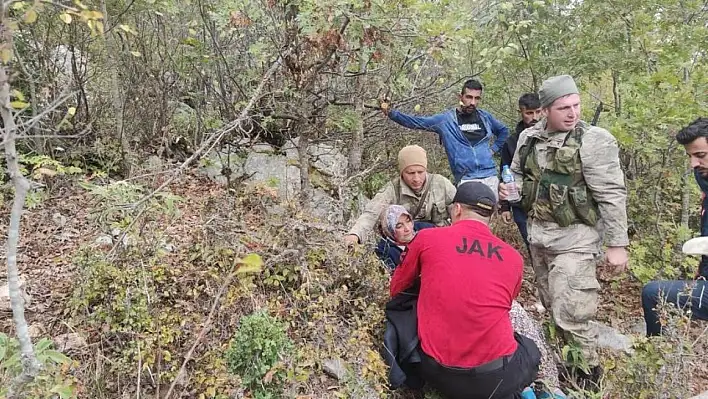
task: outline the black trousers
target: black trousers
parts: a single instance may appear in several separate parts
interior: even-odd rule
[[[452,399],[511,399],[520,397],[520,393],[536,379],[541,358],[540,351],[532,340],[515,332],[515,338],[518,344],[518,348],[513,355],[504,360],[498,368],[491,370],[487,369],[480,371],[473,369],[455,368],[443,366],[422,351],[422,361],[420,369],[423,379],[447,398]]]

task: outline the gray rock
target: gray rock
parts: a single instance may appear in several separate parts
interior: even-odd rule
[[[269,144],[265,143],[257,143],[249,150],[252,152],[268,154],[274,154],[275,152],[275,148]]]
[[[0,311],[7,312],[11,312],[12,310],[9,291],[9,281],[2,281],[0,284]],[[24,277],[20,275],[19,280],[20,290],[25,302],[25,306],[29,306],[31,301],[31,297],[25,292],[26,286],[26,282]]]
[[[33,339],[35,339],[40,337],[44,335],[46,331],[46,329],[41,323],[35,322],[30,325],[28,329],[29,336]]]
[[[630,330],[631,333],[640,335],[641,336],[645,336],[646,334],[646,324],[644,320],[642,320],[633,325],[633,326]]]
[[[698,395],[691,398],[689,399],[708,399],[708,391],[706,391]]]
[[[220,184],[227,185],[227,177],[222,174],[225,164],[231,170],[230,179],[236,179],[244,174],[244,168],[243,164],[245,160],[239,155],[232,151],[223,150],[212,152],[207,156],[200,160],[200,165],[198,169],[199,173]]]
[[[343,381],[346,377],[347,373],[346,364],[342,359],[338,358],[324,360],[323,365],[323,370],[329,375],[335,378],[340,381]]]
[[[60,213],[58,212],[57,212],[52,215],[52,220],[58,227],[62,228],[66,225],[67,221],[67,218]]]
[[[285,156],[281,156],[250,152],[244,165],[244,173],[249,176],[249,182],[262,182],[277,188],[279,196],[283,199],[294,199],[300,190],[300,172],[298,167],[287,165]]]
[[[634,351],[632,347],[632,339],[628,336],[621,333],[616,329],[603,324],[595,322],[595,323],[599,328],[598,347],[605,348],[617,351],[623,351],[629,354],[633,353]]]
[[[95,240],[95,244],[102,247],[111,247],[113,244],[113,238],[109,235],[104,234],[100,236]]]
[[[346,176],[348,165],[348,158],[337,148],[329,144],[319,143],[308,145],[308,154],[310,158],[310,162],[311,166],[323,174],[333,179],[332,184],[340,184]],[[297,146],[299,142],[299,137],[291,140],[283,146],[283,150],[286,154],[287,159],[292,162],[298,162],[299,158],[298,153]]]
[[[340,204],[321,189],[314,189],[312,194],[311,203],[316,204],[311,210],[312,215],[317,218],[327,222],[330,224],[337,225],[343,222],[343,213]]]
[[[54,338],[53,340],[58,350],[63,352],[66,351],[79,349],[83,348],[87,346],[86,340],[77,333],[65,333],[67,334],[62,334]]]

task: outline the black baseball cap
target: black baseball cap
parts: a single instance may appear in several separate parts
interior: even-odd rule
[[[474,181],[470,181],[464,183],[457,187],[456,193],[453,199],[453,203],[458,203],[468,205],[483,216],[491,216],[497,203],[496,195],[495,194],[490,187],[480,182]]]

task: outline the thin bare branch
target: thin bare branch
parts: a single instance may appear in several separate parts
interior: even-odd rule
[[[185,370],[187,364],[192,358],[195,350],[199,343],[204,337],[211,327],[211,321],[215,313],[221,298],[226,289],[230,284],[236,274],[236,269],[229,274],[216,295],[209,314],[202,327],[197,337],[186,355],[178,372],[167,393],[164,398],[169,399],[171,396],[177,384],[181,378]]]
[[[8,229],[6,248],[8,286],[13,318],[20,346],[22,371],[13,382],[8,393],[8,398],[21,398],[24,386],[35,378],[39,371],[40,365],[35,355],[24,313],[25,302],[20,289],[19,273],[17,258],[20,224],[26,196],[30,188],[29,181],[21,174],[15,143],[15,139],[17,132],[10,104],[10,92],[9,77],[4,66],[0,66],[0,113],[4,126],[4,144],[7,169],[15,189],[14,198]],[[2,9],[2,17],[6,15]]]

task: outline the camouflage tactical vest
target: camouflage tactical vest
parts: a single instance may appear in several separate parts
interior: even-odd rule
[[[519,150],[520,161],[523,174],[523,189],[521,205],[529,216],[540,220],[554,222],[563,227],[579,223],[595,226],[598,220],[599,211],[583,176],[580,154],[583,133],[589,127],[581,121],[572,132],[568,133],[561,148],[547,147],[548,161],[546,169],[541,169],[537,159],[536,144],[538,137],[530,137]]]

